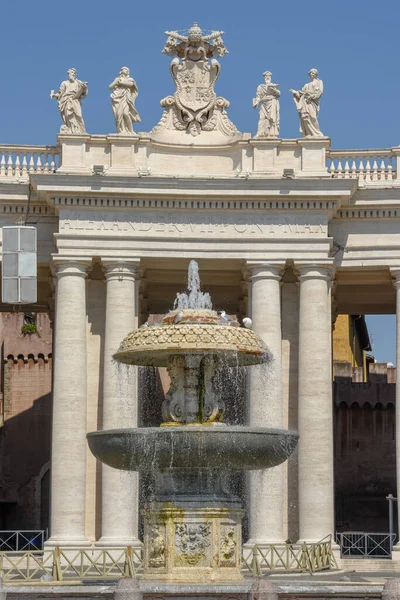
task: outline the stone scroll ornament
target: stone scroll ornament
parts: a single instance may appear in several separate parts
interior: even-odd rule
[[[193,136],[197,136],[205,131],[218,131],[227,136],[231,136],[239,132],[227,116],[226,110],[229,106],[229,102],[223,97],[217,97],[214,87],[221,68],[219,63],[214,57],[222,57],[228,52],[222,39],[223,31],[213,31],[208,35],[204,35],[198,24],[194,23],[185,36],[177,31],[165,32],[168,37],[163,53],[175,58],[171,61],[170,70],[176,86],[175,94],[164,98],[160,103],[164,110],[161,120],[151,133],[159,133],[165,130],[185,131]]]
[[[60,129],[60,134],[82,134],[86,133],[85,126],[82,115],[81,101],[88,95],[88,86],[87,82],[80,81],[77,77],[77,70],[72,68],[67,71],[68,79],[62,82],[58,91],[51,90],[50,95],[51,99],[55,98],[57,100],[59,111],[63,120],[63,124]]]

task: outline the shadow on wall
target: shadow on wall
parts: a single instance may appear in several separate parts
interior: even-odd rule
[[[396,498],[395,410],[395,385],[391,369],[386,369],[386,373],[370,373],[370,381],[363,383],[352,380],[351,365],[348,377],[336,376],[334,384],[335,432],[335,475],[336,527],[337,531],[388,532],[388,502],[385,497],[392,493]],[[378,365],[372,365],[373,370],[378,370]]]
[[[0,428],[0,529],[47,529],[49,525],[49,472],[51,441],[51,414],[52,410],[51,379],[52,364],[51,355],[47,357],[40,355],[35,359],[31,354],[27,359],[20,355],[17,359],[10,355],[4,363],[3,394],[4,425]]]

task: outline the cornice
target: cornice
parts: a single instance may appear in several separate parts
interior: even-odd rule
[[[357,189],[357,180],[344,180],[324,178],[296,178],[292,179],[274,178],[253,178],[249,179],[230,177],[225,178],[207,177],[146,177],[98,176],[54,173],[46,175],[32,176],[32,186],[40,193],[53,196],[73,195],[98,196],[114,194],[121,196],[153,195],[157,196],[164,195],[169,198],[171,194],[182,196],[241,196],[245,197],[254,196],[273,196],[277,197],[288,196],[325,197],[348,199],[352,197]]]
[[[371,208],[345,207],[338,210],[337,215],[336,213],[335,218],[340,219],[348,220],[357,219],[378,219],[384,218],[388,219],[393,218],[400,218],[400,205],[398,208],[385,206],[387,207]]]
[[[51,202],[56,207],[66,206],[78,209],[83,208],[122,209],[132,208],[139,209],[198,210],[264,211],[328,211],[335,211],[338,207],[338,201],[318,199],[312,200],[258,200],[232,199],[220,200],[198,199],[188,199],[182,200],[175,197],[154,199],[150,198],[134,198],[128,199],[120,198],[78,197],[52,197]]]

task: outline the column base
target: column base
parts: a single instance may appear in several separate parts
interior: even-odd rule
[[[72,538],[56,537],[51,536],[44,544],[44,548],[48,550],[54,549],[55,547],[68,548],[85,548],[89,547],[93,545],[93,543],[87,539],[83,537]]]
[[[400,561],[400,542],[399,542],[393,546],[392,551],[392,560],[395,561]]]
[[[143,545],[139,539],[135,538],[111,537],[104,536],[95,542],[95,547],[108,547],[112,548],[117,547],[132,547],[140,549]]]

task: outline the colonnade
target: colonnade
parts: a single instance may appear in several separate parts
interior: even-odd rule
[[[53,405],[51,503],[51,536],[46,545],[80,546],[92,543],[85,537],[87,398],[86,305],[87,301],[85,280],[90,261],[56,262],[56,300]],[[122,339],[137,325],[137,292],[136,279],[139,261],[131,260],[102,260],[106,281],[106,304],[103,373],[103,428],[137,427],[137,383],[132,377],[125,378],[123,388],[117,382],[118,374],[111,359]],[[138,545],[138,477],[136,473],[121,472],[102,465],[101,538],[95,543],[104,546]]]
[[[317,264],[295,264],[299,288],[298,353],[298,427],[299,437],[298,456],[299,540],[311,542],[317,541],[334,532],[333,422],[331,356],[331,299],[332,261],[328,259]],[[51,507],[51,537],[47,545],[84,545],[90,543],[85,536],[86,453],[87,368],[86,335],[86,290],[85,279],[89,261],[77,260],[69,262],[60,260],[56,265],[56,302],[54,368]],[[282,346],[281,281],[285,263],[248,262],[246,266],[249,274],[249,309],[254,329],[265,340],[273,355],[266,382],[255,367],[249,381],[250,390],[248,406],[249,424],[257,426],[283,427],[283,419],[281,350]],[[136,381],[122,389],[118,389],[116,372],[111,358],[125,335],[137,325],[137,284],[139,260],[102,260],[106,281],[106,303],[103,380],[103,428],[137,427],[137,402]],[[137,544],[138,488],[136,475],[112,470],[102,465],[102,512],[100,546]],[[251,475],[249,479],[249,523],[250,541],[260,543],[283,543],[286,538],[284,523],[285,499],[284,466]],[[400,270],[394,271],[397,293],[397,347],[400,348]],[[397,387],[397,423],[400,423],[400,393]],[[400,426],[397,426],[397,447],[400,448]],[[128,411],[120,410],[125,401],[130,406]],[[397,352],[397,368],[400,373],[400,352]],[[398,481],[400,481],[400,468],[398,463]]]
[[[331,353],[331,306],[330,289],[333,270],[331,262],[327,261],[322,264],[296,264],[300,290],[298,365],[298,487],[299,541],[317,542],[329,534],[334,534],[333,415],[332,400]],[[267,368],[272,375],[264,383],[256,369],[250,374],[249,423],[256,426],[283,427],[282,377],[281,352],[282,347],[281,282],[284,264],[275,263],[265,264],[249,263],[250,280],[249,303],[254,330],[263,338],[274,356],[272,362]],[[249,476],[249,523],[250,543],[283,543],[287,536],[284,526],[285,496],[284,465],[266,471],[253,473]]]

